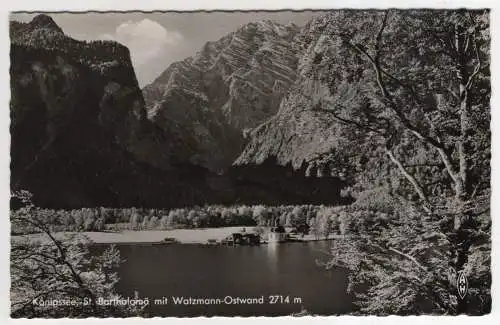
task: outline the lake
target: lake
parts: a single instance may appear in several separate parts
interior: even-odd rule
[[[171,316],[175,317],[190,316],[280,316],[298,312],[303,308],[314,314],[322,315],[345,314],[353,311],[352,298],[346,292],[347,283],[346,272],[340,269],[327,270],[317,264],[317,260],[326,261],[331,242],[289,243],[274,245],[227,247],[223,246],[181,245],[118,245],[122,256],[126,260],[118,270],[120,278],[117,291],[126,297],[133,297],[136,290],[140,297],[149,297],[150,303],[146,310],[149,316]],[[166,304],[154,304],[154,299],[161,299],[165,297]],[[175,304],[182,298],[187,301],[191,297],[191,302]]]

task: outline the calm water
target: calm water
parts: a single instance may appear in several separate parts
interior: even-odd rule
[[[317,265],[316,260],[327,260],[326,250],[330,247],[328,242],[312,242],[308,243],[291,243],[276,245],[265,245],[258,247],[233,247],[182,245],[159,246],[127,245],[118,246],[126,261],[119,269],[120,280],[117,290],[126,297],[134,297],[134,291],[138,291],[140,296],[152,299],[168,297],[168,304],[161,305],[150,304],[147,310],[150,316],[230,316],[234,315],[249,316],[255,315],[270,316],[287,315],[300,311],[302,307],[315,314],[327,315],[348,313],[353,310],[352,300],[345,292],[347,284],[346,275],[343,270],[327,270]],[[175,305],[171,297],[198,298],[218,298],[223,301],[226,296],[245,298],[258,298],[264,295],[264,304],[252,304]],[[269,295],[278,295],[276,303],[272,304]]]

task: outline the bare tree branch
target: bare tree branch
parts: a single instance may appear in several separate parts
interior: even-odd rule
[[[425,272],[427,272],[427,268],[426,268],[414,258],[414,257],[404,253],[394,248],[389,247],[388,249],[391,251],[396,253],[408,259],[414,263],[418,267]]]
[[[392,151],[386,146],[385,150],[391,161],[397,166],[400,171],[405,177],[412,185],[415,191],[418,195],[420,199],[425,203],[423,204],[428,204],[429,202],[428,198],[423,188],[413,175],[412,175],[394,155]],[[430,212],[429,208],[425,206],[424,205],[424,210],[425,208],[427,212]]]
[[[472,39],[472,43],[473,45],[476,62],[476,65],[473,72],[469,78],[466,84],[466,89],[470,89],[472,85],[473,80],[477,75],[482,67],[482,63],[480,57],[478,42],[479,36],[478,38],[477,32],[478,34],[477,28],[478,28],[477,24],[475,24],[474,20],[471,14],[470,13],[467,15],[471,23],[474,27],[473,35],[469,34],[468,35],[468,39]]]
[[[479,72],[481,68],[481,63],[479,51],[477,41],[477,40],[474,36],[472,43],[475,45],[473,45],[476,58],[476,64],[473,72],[470,76],[466,84],[466,89],[470,89],[472,85],[472,82]]]
[[[353,125],[360,129],[361,129],[374,132],[378,134],[383,134],[383,132],[367,125],[365,125],[360,122],[345,118],[341,117],[332,110],[322,109],[318,108],[314,108],[313,111],[327,113],[333,116],[335,119],[344,124],[351,125]]]
[[[64,248],[58,240],[53,236],[48,228],[42,223],[38,223],[33,221],[28,218],[18,216],[17,219],[32,225],[40,230],[48,236],[52,242],[56,247],[60,255],[59,261],[68,267],[69,270],[73,279],[77,284],[81,290],[90,296],[92,305],[95,308],[97,308],[96,302],[96,298],[93,292],[86,286],[84,282],[71,263],[67,260],[67,256]]]
[[[452,160],[447,148],[445,144],[429,135],[425,133],[412,123],[399,108],[397,103],[393,99],[391,94],[388,92],[382,77],[382,72],[379,63],[378,50],[382,32],[385,27],[387,16],[387,12],[382,22],[381,27],[377,35],[376,54],[375,58],[370,55],[365,49],[358,44],[354,44],[347,40],[347,44],[354,48],[357,52],[364,56],[372,63],[376,76],[376,81],[382,95],[386,100],[387,105],[392,112],[396,115],[405,128],[409,130],[412,134],[422,141],[437,149],[450,176],[455,184],[456,191],[460,191],[461,181],[458,176],[453,167]]]
[[[372,63],[376,74],[376,80],[383,97],[387,100],[388,106],[406,128],[419,139],[437,148],[445,149],[445,145],[441,142],[435,139],[430,136],[425,134],[410,122],[410,121],[404,114],[397,106],[392,97],[388,92],[383,81],[381,77],[381,71],[373,57],[359,46],[360,45],[352,45],[361,53],[367,57]]]
[[[398,254],[398,255],[402,256],[406,258],[412,262],[420,269],[425,272],[428,272],[427,268],[426,268],[412,256],[394,248],[390,247],[385,248],[381,246],[378,244],[374,243],[371,241],[369,241],[369,244],[377,248],[382,251],[384,251],[388,250]]]

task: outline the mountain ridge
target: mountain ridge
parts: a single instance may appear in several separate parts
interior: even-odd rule
[[[293,25],[286,26],[266,21],[245,24],[235,31],[216,41],[207,42],[196,54],[181,61],[173,63],[152,83],[144,87],[143,91],[149,119],[174,136],[179,142],[178,150],[185,159],[213,170],[220,171],[228,168],[241,151],[246,142],[245,138],[246,132],[272,116],[277,110],[281,98],[295,78],[296,52],[293,39],[300,29]],[[182,119],[185,114],[191,117],[188,121]],[[184,149],[192,146],[193,150]]]
[[[73,207],[101,205],[107,206],[140,205],[168,205],[199,200],[204,196],[204,171],[190,166],[175,166],[168,155],[169,143],[163,132],[148,120],[142,95],[131,63],[129,49],[115,42],[92,42],[78,41],[68,37],[47,18],[38,16],[29,23],[11,23],[11,142],[11,187],[13,191],[24,189],[34,192],[35,203],[45,206]],[[181,175],[193,175],[182,180]]]
[[[234,161],[234,166],[255,165],[260,165],[268,159],[276,159],[277,164],[284,166],[291,165],[294,170],[303,169],[307,176],[329,177],[342,177],[344,172],[327,159],[322,158],[339,148],[338,126],[334,118],[315,109],[318,105],[318,99],[331,96],[328,86],[329,61],[336,59],[331,51],[331,46],[327,29],[330,13],[313,19],[303,27],[299,36],[302,40],[303,50],[298,60],[296,80],[282,100],[276,114],[268,120],[257,127],[250,134],[248,143],[243,151]]]
[[[157,80],[161,82],[144,90],[139,89],[127,47],[115,42],[103,41],[78,41],[68,37],[44,17],[30,24],[11,22],[11,191],[25,189],[33,193],[36,204],[45,207],[70,208],[87,206],[113,206],[176,207],[200,204],[277,203],[337,202],[341,184],[334,181],[315,181],[271,162],[263,169],[232,167],[233,161],[243,150],[250,130],[274,115],[281,100],[297,76],[293,73],[302,44],[294,41],[296,27],[275,27],[267,22],[247,24],[240,29],[240,34],[231,34],[218,43],[210,43],[195,56],[170,66]],[[248,85],[258,83],[271,88],[271,95]],[[248,108],[255,108],[255,115],[248,114]],[[287,43],[280,39],[280,34],[288,37]],[[216,59],[214,47],[220,52]],[[293,66],[285,71],[282,66]]]

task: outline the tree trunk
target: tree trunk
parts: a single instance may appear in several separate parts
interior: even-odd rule
[[[466,86],[464,81],[463,72],[459,72],[460,88],[460,138],[458,143],[459,165],[459,181],[456,187],[456,193],[457,197],[462,199],[470,190],[468,173],[470,146],[470,119],[468,97]]]
[[[463,29],[460,25],[455,28],[455,45],[457,54],[456,63],[457,78],[459,83],[459,101],[460,123],[460,137],[458,143],[459,167],[458,176],[458,180],[455,184],[456,198],[463,200],[470,190],[468,172],[469,174],[469,163],[471,143],[471,135],[470,106],[467,86],[469,79],[465,62],[466,58],[465,47],[466,37]]]
[[[425,193],[423,188],[420,184],[406,169],[402,164],[394,155],[390,149],[386,146],[385,150],[387,155],[388,155],[392,162],[397,166],[400,171],[405,177],[412,185],[415,191],[418,195],[421,200],[426,204],[428,203],[428,199]]]

